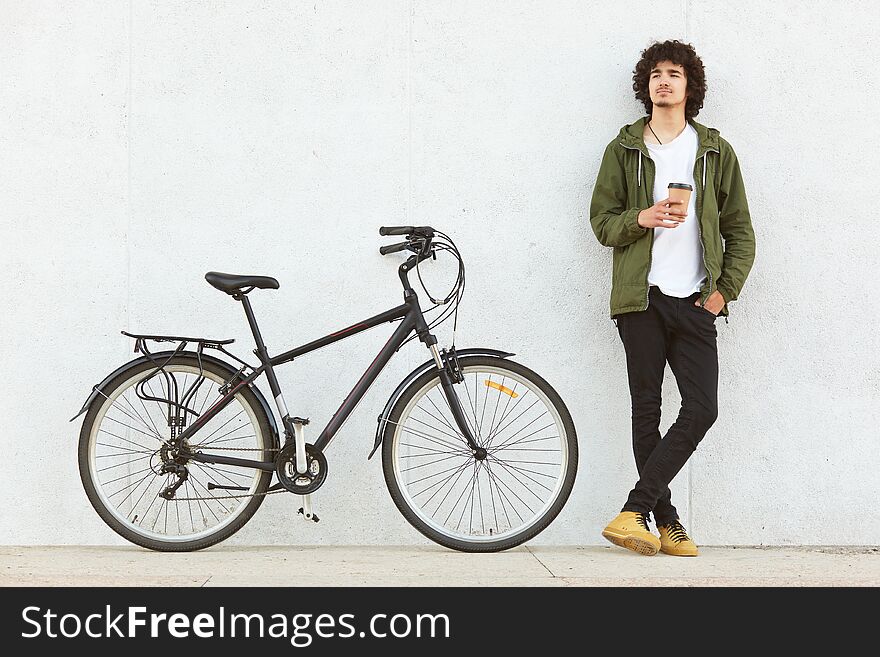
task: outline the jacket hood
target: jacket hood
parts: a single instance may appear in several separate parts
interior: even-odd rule
[[[644,143],[643,133],[646,123],[651,117],[643,116],[636,121],[621,128],[618,136],[619,140],[623,145],[640,150],[644,155],[648,155],[647,148]],[[706,150],[713,150],[720,153],[720,134],[718,129],[707,127],[689,118],[688,123],[697,131],[699,142],[697,158]]]

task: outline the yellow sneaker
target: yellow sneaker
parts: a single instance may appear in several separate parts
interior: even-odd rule
[[[655,555],[661,546],[661,541],[649,530],[646,514],[631,512],[621,512],[615,519],[610,522],[602,532],[602,536],[614,544],[648,556]]]
[[[684,528],[678,520],[666,525],[658,525],[658,530],[660,534],[660,550],[666,554],[677,556],[698,556],[698,549],[696,545],[688,536]]]

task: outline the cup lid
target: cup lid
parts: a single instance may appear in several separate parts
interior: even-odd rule
[[[682,183],[676,183],[672,182],[674,183],[669,183],[668,188],[671,189],[682,189],[693,190],[693,188],[690,184]]]

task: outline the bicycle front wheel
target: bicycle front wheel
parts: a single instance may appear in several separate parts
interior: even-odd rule
[[[189,389],[195,391],[186,401],[188,424],[222,398],[220,390],[231,373],[214,362],[185,352],[172,358],[158,374],[152,362],[135,363],[109,382],[87,413],[80,433],[79,460],[81,479],[90,502],[109,527],[132,543],[159,551],[187,551],[205,548],[231,536],[249,520],[263,501],[271,479],[271,473],[238,466],[208,464],[189,460],[170,451],[169,403],[158,400],[176,399],[181,402]],[[271,460],[275,457],[273,431],[270,421],[254,393],[245,386],[230,403],[195,434],[187,446],[191,450],[233,455],[254,460]],[[185,469],[187,476],[169,499],[160,495],[182,479],[179,475],[169,473],[169,465]]]
[[[471,356],[458,358],[465,381],[454,385],[474,438],[488,452],[485,460],[476,459],[458,428],[441,386],[438,371],[433,369],[417,378],[401,395],[389,414],[383,436],[383,469],[388,489],[402,515],[420,532],[440,545],[465,552],[488,552],[508,549],[531,539],[548,526],[565,505],[574,483],[578,459],[577,440],[571,415],[557,392],[535,372],[515,362],[493,356]]]

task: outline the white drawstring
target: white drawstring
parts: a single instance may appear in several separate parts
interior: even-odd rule
[[[702,158],[703,162],[702,163],[703,172],[702,177],[702,188],[705,192],[706,180],[706,161],[709,153],[705,153]],[[642,153],[639,149],[638,154],[638,185],[640,188],[641,180],[642,158]]]

